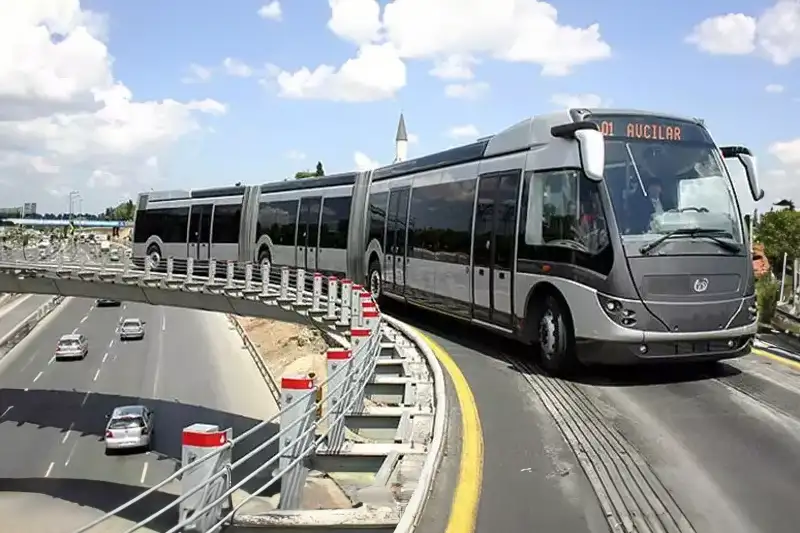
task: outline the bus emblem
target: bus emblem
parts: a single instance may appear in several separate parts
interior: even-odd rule
[[[707,289],[710,281],[706,278],[699,278],[694,281],[693,288],[695,292],[700,293],[705,292]]]

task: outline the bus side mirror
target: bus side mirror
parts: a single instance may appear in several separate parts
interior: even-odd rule
[[[740,164],[744,167],[745,172],[752,198],[756,201],[761,200],[765,195],[764,190],[760,188],[758,172],[756,164],[756,158],[748,148],[740,146],[728,146],[720,148],[724,159],[737,159]]]
[[[594,181],[602,181],[605,162],[605,148],[604,137],[602,133],[595,129],[580,129],[574,132],[575,138],[578,142],[582,166],[584,171],[588,178]]]

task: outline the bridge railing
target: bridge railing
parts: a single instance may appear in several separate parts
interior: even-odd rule
[[[74,533],[88,532],[175,481],[200,478],[197,484],[188,487],[183,483],[180,497],[129,528],[128,532],[137,531],[170,512],[178,511],[177,523],[168,532],[177,532],[191,526],[194,531],[213,531],[232,520],[236,513],[251,499],[280,483],[279,510],[298,509],[308,470],[306,461],[317,452],[337,453],[346,443],[345,417],[363,412],[365,390],[373,376],[382,349],[393,335],[370,294],[350,281],[285,267],[278,269],[277,284],[270,281],[274,276],[269,265],[241,264],[231,261],[220,264],[225,277],[217,277],[217,265],[214,260],[199,270],[193,261],[167,258],[161,269],[146,259],[141,269],[123,253],[114,261],[109,254],[92,255],[81,248],[67,246],[46,257],[27,258],[18,247],[0,252],[0,291],[8,290],[8,286],[47,281],[48,291],[58,292],[59,280],[68,281],[74,289],[76,282],[166,290],[194,294],[201,293],[276,307],[304,315],[308,321],[339,339],[340,347],[327,350],[328,372],[323,380],[311,375],[281,377],[282,395],[278,413],[241,434],[227,438],[211,452],[183,465],[179,470],[129,501],[98,518]],[[248,488],[246,497],[234,505],[233,494],[266,473],[269,478],[255,490]],[[280,428],[275,434],[259,443],[262,431],[273,425]],[[232,449],[246,443],[247,453],[233,461]],[[256,468],[246,469],[242,466],[253,459],[261,462]],[[235,484],[233,474],[245,473]]]

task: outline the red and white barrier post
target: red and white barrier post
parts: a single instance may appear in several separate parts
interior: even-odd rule
[[[352,350],[341,348],[327,350],[327,394],[325,410],[329,429],[327,443],[329,450],[339,450],[343,444],[345,439],[345,408],[349,405],[353,392],[351,379],[353,372]]]
[[[338,279],[334,276],[330,276],[328,279],[327,306],[327,311],[324,319],[328,321],[334,321],[337,319],[336,310],[336,303],[338,296]]]
[[[279,510],[298,509],[308,470],[304,460],[299,460],[292,467],[288,466],[298,458],[308,453],[307,449],[316,437],[312,431],[301,437],[317,420],[315,407],[317,388],[311,376],[284,376],[281,380],[281,402],[279,451],[280,455],[279,471],[285,472],[281,480]]]

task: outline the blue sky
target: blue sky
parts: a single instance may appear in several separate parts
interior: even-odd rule
[[[449,135],[454,127],[488,135],[531,115],[563,107],[567,96],[594,99],[618,107],[649,109],[703,117],[718,142],[746,144],[757,152],[769,199],[793,194],[792,178],[800,177],[800,146],[783,145],[783,162],[769,152],[772,144],[800,139],[796,117],[800,117],[800,30],[787,34],[768,15],[781,7],[774,0],[628,1],[554,0],[558,24],[573,27],[573,35],[556,32],[544,42],[524,41],[525,50],[509,51],[510,44],[491,34],[494,26],[510,33],[514,20],[502,20],[505,8],[534,6],[535,13],[517,16],[522,37],[552,30],[541,24],[544,6],[531,0],[427,0],[426,9],[413,11],[419,0],[395,0],[395,17],[386,24],[384,37],[369,38],[372,0],[295,0],[275,3],[260,17],[259,10],[272,1],[152,0],[83,0],[79,8],[103,15],[92,34],[107,45],[109,73],[129,89],[135,102],[206,102],[195,106],[180,132],[126,151],[130,156],[125,166],[112,161],[113,153],[91,158],[70,154],[72,164],[59,164],[61,178],[37,179],[38,190],[28,185],[19,194],[47,206],[64,204],[63,196],[71,187],[81,192],[87,210],[94,210],[145,188],[205,187],[236,182],[256,183],[282,179],[321,160],[329,173],[355,169],[357,151],[361,162],[390,163],[398,114],[403,110],[409,130],[416,138],[409,151],[412,157],[470,140]],[[388,40],[400,51],[394,59],[383,56],[348,78],[324,75],[314,87],[295,78],[293,86],[286,81],[289,73],[326,64],[337,69],[364,48],[384,46]],[[468,56],[479,62],[471,64],[473,79],[442,78],[430,73],[439,61]],[[708,26],[701,39],[687,43],[687,38],[704,19],[739,13],[740,17]],[[250,68],[250,76],[232,75],[224,64],[226,57]],[[784,6],[777,19],[795,16],[800,24],[800,9]],[[368,101],[334,101],[343,94],[360,96]],[[483,20],[487,34],[470,39]],[[702,40],[707,49],[727,51],[716,55],[697,49]],[[103,181],[94,165],[115,178]],[[767,92],[767,85],[782,86],[783,92]],[[167,129],[154,118],[151,127]],[[597,23],[593,39],[586,30]],[[333,12],[339,23],[328,27]],[[480,4],[493,7],[482,15]],[[57,160],[44,149],[41,157]],[[84,184],[87,173],[98,176]],[[404,78],[395,67],[405,65]],[[755,43],[750,54],[746,40]]]

